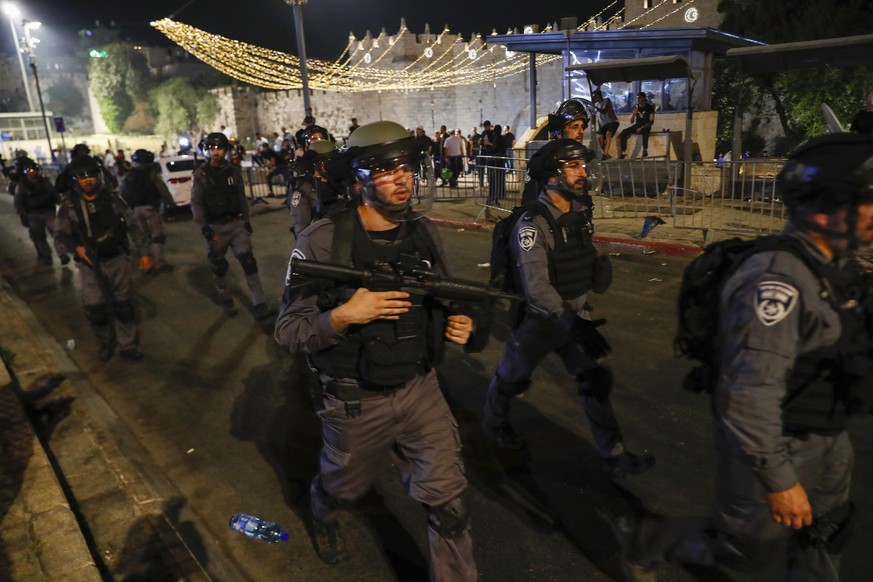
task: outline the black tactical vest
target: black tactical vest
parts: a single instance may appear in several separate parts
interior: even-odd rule
[[[98,258],[110,258],[129,251],[129,243],[124,222],[114,207],[111,196],[108,192],[103,191],[90,201],[77,196],[70,201],[76,215],[76,219],[80,226],[89,246],[97,251]]]
[[[871,379],[873,364],[870,359],[871,342],[861,305],[865,288],[859,274],[849,269],[840,270],[830,265],[821,265],[817,270],[823,286],[822,295],[840,316],[841,335],[835,344],[814,350],[800,355],[786,380],[787,394],[782,403],[783,432],[794,435],[812,434],[835,435],[845,430],[849,416],[855,412],[867,412],[856,408],[859,399],[869,401],[870,397],[860,392],[859,388]],[[804,263],[811,265],[815,259],[811,258]]]
[[[46,212],[55,210],[55,195],[51,184],[48,179],[41,177],[35,184],[24,178],[18,183],[17,187],[23,191],[22,203],[26,212]]]
[[[593,286],[593,273],[596,256],[596,250],[593,244],[593,226],[583,212],[571,211],[563,214],[554,221],[549,220],[555,241],[555,245],[549,255],[550,282],[564,300],[574,299],[591,290]]]
[[[123,186],[122,191],[122,195],[125,201],[133,208],[140,206],[149,206],[158,207],[161,201],[160,194],[156,186],[153,181],[150,170],[143,168],[132,168],[124,177],[122,181]]]
[[[217,169],[210,164],[206,164],[202,166],[206,181],[206,188],[204,192],[204,203],[208,221],[231,218],[241,214],[239,187],[236,181],[240,179],[233,166],[227,164]]]
[[[357,378],[363,387],[392,387],[402,385],[426,370],[439,359],[439,348],[443,344],[434,334],[441,334],[445,324],[442,310],[428,296],[412,294],[409,300],[415,305],[397,321],[376,321],[363,325],[351,326],[338,344],[312,355],[311,360],[315,367],[334,378]],[[423,225],[417,222],[402,222],[398,241],[387,245],[373,242],[358,220],[356,209],[352,208],[336,216],[335,244],[343,235],[340,231],[352,225],[351,264],[357,269],[368,269],[377,261],[394,261],[401,255],[416,255],[434,267],[439,261],[434,244]],[[322,307],[328,309],[336,306],[333,302]],[[333,263],[347,263],[339,259],[332,259]],[[390,289],[371,289],[375,291],[386,291]]]

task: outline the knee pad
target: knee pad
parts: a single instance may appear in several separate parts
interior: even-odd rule
[[[442,505],[435,507],[429,507],[429,514],[428,518],[429,524],[441,537],[448,539],[456,539],[463,535],[467,530],[470,522],[470,505],[467,491],[465,491],[457,497]]]
[[[92,325],[98,326],[102,326],[107,324],[109,320],[109,316],[107,306],[104,302],[99,304],[85,305],[84,309],[86,318]]]
[[[252,252],[247,252],[242,254],[237,257],[243,270],[246,275],[253,275],[258,273],[258,268],[256,260]]]
[[[166,236],[164,235],[160,235],[162,236],[151,237],[151,242],[155,244],[165,244],[166,240]]]
[[[602,366],[601,365],[577,375],[577,383],[578,391],[580,396],[590,396],[599,399],[604,399],[608,397],[612,390],[613,378],[612,372],[608,367]]]
[[[214,275],[218,277],[222,277],[226,275],[229,269],[229,264],[227,260],[223,258],[216,258],[210,260],[212,267],[212,271]]]
[[[128,300],[126,301],[116,301],[114,306],[115,316],[119,322],[130,323],[134,321],[135,316],[134,307],[132,301]]]

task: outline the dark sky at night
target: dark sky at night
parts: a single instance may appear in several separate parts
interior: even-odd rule
[[[467,39],[472,32],[488,34],[494,29],[503,34],[510,27],[521,29],[524,24],[536,23],[542,27],[565,16],[578,16],[583,21],[611,4],[609,15],[624,3],[605,0],[434,0],[428,1],[398,0],[312,0],[303,7],[307,53],[312,58],[335,59],[346,45],[350,30],[360,39],[368,29],[376,36],[384,26],[389,35],[397,32],[401,17],[405,17],[410,32],[420,33],[427,22],[433,32],[439,32],[447,23],[452,31],[461,32]],[[70,34],[93,25],[96,19],[107,25],[111,20],[126,33],[122,35],[141,42],[168,43],[167,39],[149,27],[148,22],[175,14],[175,19],[210,32],[277,50],[296,54],[296,41],[291,7],[283,0],[261,0],[250,2],[223,0],[194,0],[186,6],[187,0],[25,0],[17,0],[23,17],[43,22],[42,37],[62,31]],[[9,25],[5,21],[0,27],[3,50],[8,52],[12,45]]]

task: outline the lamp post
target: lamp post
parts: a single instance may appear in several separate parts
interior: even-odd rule
[[[304,111],[310,109],[310,97],[308,83],[307,58],[306,55],[302,13],[302,6],[308,3],[308,0],[285,0],[286,3],[292,6],[295,24],[295,32],[297,40],[298,56],[300,63],[300,68],[303,98]]]
[[[31,36],[30,32],[40,27],[42,22],[35,21],[23,20],[22,25],[25,36],[25,43],[30,65],[34,75],[37,92],[43,124],[45,129],[46,137],[52,162],[55,162],[55,156],[50,137],[50,132],[48,123],[46,117],[45,109],[40,87],[38,75],[38,69],[34,50],[36,45],[39,41]]]
[[[6,2],[2,6],[3,13],[9,18],[10,27],[12,32],[15,48],[17,54],[26,96],[28,103],[29,111],[34,112],[35,110],[33,99],[29,82],[27,75],[19,39],[14,22],[16,18],[21,15],[19,9],[13,4]]]

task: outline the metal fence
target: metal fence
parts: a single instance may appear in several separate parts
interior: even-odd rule
[[[776,191],[775,179],[784,163],[784,159],[761,159],[736,162],[684,162],[662,158],[642,158],[596,161],[589,164],[589,176],[596,218],[611,219],[656,216],[678,228],[757,234],[780,231],[784,224],[786,212]],[[490,157],[479,161],[478,168],[447,195],[438,193],[437,198],[469,197],[483,209],[478,218],[487,210],[507,212],[520,203],[528,163],[524,158]]]
[[[280,198],[284,199],[286,196],[287,182],[289,178],[279,172],[273,172],[262,166],[251,166],[242,168],[243,179],[247,196],[251,203],[265,202],[265,198]]]

